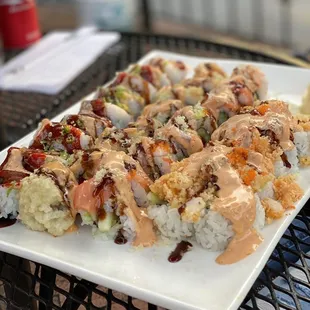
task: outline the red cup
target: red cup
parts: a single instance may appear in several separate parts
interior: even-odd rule
[[[38,22],[36,4],[34,0],[0,0],[0,31],[2,36],[3,44],[4,49],[22,49],[27,47],[41,38],[41,34]]]

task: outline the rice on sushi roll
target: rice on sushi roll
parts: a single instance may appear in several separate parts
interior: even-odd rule
[[[222,78],[215,77],[209,76],[211,77],[196,77],[187,79],[181,82],[181,86],[182,85],[187,88],[191,87],[193,88],[202,89],[203,93],[203,94],[207,94],[212,90],[218,86],[219,84],[223,82],[224,78],[220,79]]]
[[[235,78],[226,82],[222,83],[216,88],[212,90],[209,94],[201,103],[201,105],[209,110],[217,121],[218,125],[220,125],[224,122],[230,117],[239,113],[240,109],[244,106],[253,106],[255,101],[253,94],[250,90],[246,85],[244,79],[239,77],[235,77]]]
[[[145,105],[145,100],[139,93],[135,92],[128,88],[121,85],[117,85],[119,86],[104,88],[106,87],[99,88],[97,92],[97,97],[104,100],[106,102],[111,103],[121,108],[131,115],[135,118],[138,116]]]
[[[265,100],[267,95],[268,87],[268,85],[265,74],[257,67],[252,65],[241,65],[235,68],[234,67],[231,77],[239,76],[243,76],[247,81],[248,86],[255,95],[257,100]]]
[[[190,85],[174,84],[176,85],[168,86],[164,87],[159,90],[156,94],[153,101],[155,103],[171,99],[176,99],[181,100],[183,104],[188,105],[194,105],[200,101],[205,97],[205,92],[203,88],[202,87],[198,87],[194,85]]]
[[[153,195],[153,205],[148,208],[149,217],[152,218],[160,234],[165,238],[179,240],[185,238],[196,241],[203,247],[212,251],[220,251],[225,250],[217,259],[217,263],[228,264],[233,263],[252,253],[261,241],[259,233],[265,224],[265,220],[270,221],[283,215],[288,208],[284,206],[277,200],[282,193],[274,193],[270,194],[270,189],[264,187],[275,179],[269,165],[262,155],[245,149],[210,144],[203,150],[190,156],[190,157],[172,165],[172,171],[154,182],[151,188]],[[301,197],[302,192],[300,188],[294,197],[295,201]],[[278,190],[278,184],[275,184],[275,192]]]
[[[165,73],[164,73],[157,67],[156,67],[149,65],[140,65],[136,64],[129,67],[129,72],[140,76],[149,83],[150,83],[157,89],[158,89],[165,86],[171,85],[171,82]]]
[[[106,102],[102,99],[97,99],[93,100],[86,100],[82,102],[79,114],[88,115],[96,117],[97,116],[110,119],[111,123],[118,128],[125,128],[128,124],[134,120],[132,115],[131,115],[126,111],[120,107],[111,103]]]
[[[275,166],[275,175],[280,176],[289,173],[294,173],[298,171],[298,163],[297,150],[294,144],[294,139],[291,131],[293,126],[292,119],[284,114],[280,114],[268,109],[268,105],[262,105],[254,110],[260,110],[262,114],[255,112],[255,116],[250,113],[237,115],[232,117],[222,124],[212,135],[212,141],[218,141],[228,146],[238,146],[252,149],[260,153],[266,157],[272,159]]]
[[[19,195],[21,180],[30,175],[30,173],[41,166],[45,161],[47,156],[41,151],[31,150],[23,148],[12,147],[8,149],[6,158],[0,166],[0,218],[16,218],[18,213],[19,207]]]
[[[92,147],[93,143],[93,139],[91,136],[87,135],[80,129],[72,126],[54,122],[52,122],[47,119],[43,119],[39,126],[39,127],[33,138],[32,142],[30,143],[29,148],[42,150],[47,151],[65,151],[71,154],[75,150],[86,150]]]
[[[204,143],[208,143],[211,139],[211,135],[217,127],[217,124],[212,114],[205,108],[198,103],[194,106],[188,106],[181,109],[174,113],[174,115],[170,118],[169,123],[173,124],[177,124],[185,126],[197,132],[200,137]]]
[[[72,207],[74,189],[78,184],[71,170],[60,162],[56,160],[44,164],[32,174],[21,181],[21,187],[19,197],[19,220],[31,230],[41,231],[45,231],[54,236],[60,236],[70,229],[74,224],[76,212]]]
[[[95,148],[100,149],[106,149],[120,151],[124,151],[126,154],[133,143],[139,142],[144,134],[144,132],[139,130],[135,128],[130,128],[118,129],[114,127],[112,128],[106,128],[106,129],[95,142]]]
[[[173,237],[177,239],[186,238],[192,238],[205,248],[215,251],[227,249],[216,259],[220,263],[234,263],[253,251],[253,246],[260,244],[259,227],[264,226],[264,210],[249,186],[244,185],[238,173],[231,165],[226,155],[230,149],[222,146],[211,146],[174,165],[171,173],[161,177],[150,188],[159,200],[166,201],[166,204],[148,207],[148,214],[154,221],[161,234],[168,238]],[[160,212],[166,212],[166,217],[160,216]],[[236,189],[241,194],[235,195]],[[174,222],[169,221],[174,217]]]
[[[151,246],[156,240],[156,236],[153,230],[152,222],[147,216],[145,207],[147,204],[147,195],[151,181],[144,172],[138,163],[123,152],[110,151],[106,150],[95,154],[91,154],[95,160],[94,164],[96,167],[94,176],[81,184],[76,188],[74,196],[74,207],[76,211],[80,213],[84,224],[94,225],[98,228],[99,232],[106,233],[114,238],[120,229],[123,235],[135,246]]]
[[[218,84],[201,103],[204,107],[208,108],[216,119],[219,126],[230,117],[239,113],[242,108],[246,106],[254,106],[257,100],[264,99],[267,93],[267,85],[265,82],[265,75],[257,68],[249,65],[246,70],[240,70],[237,67],[230,78]],[[251,74],[247,72],[251,72]]]
[[[176,118],[174,122],[169,122],[164,126],[160,128],[155,132],[154,137],[155,140],[161,140],[166,141],[170,144],[172,149],[178,160],[182,160],[182,159],[187,157],[194,153],[198,152],[202,150],[204,145],[200,137],[196,131],[189,128],[189,126],[181,119]]]
[[[154,58],[149,61],[149,65],[157,67],[168,76],[168,77],[172,83],[173,84],[179,83],[181,81],[186,78],[188,72],[188,68],[182,61],[178,61],[168,60],[158,57]]]
[[[104,128],[109,128],[113,127],[112,123],[108,118],[102,117],[79,114],[76,114],[72,115],[66,115],[61,121],[61,123],[75,127],[81,130],[86,134],[90,136],[95,139],[96,138],[101,135],[101,133],[106,129]]]
[[[294,144],[296,145],[298,156],[299,163],[302,167],[306,167],[310,165],[310,116],[308,115],[296,115],[294,118],[296,122],[296,126],[295,126],[293,135],[294,137]]]
[[[135,75],[130,73],[124,72],[119,72],[116,77],[109,86],[113,88],[120,85],[124,87],[128,88],[133,91],[136,92],[145,100],[145,104],[148,104],[153,101],[156,92],[156,88],[150,83],[148,82],[138,75]]]
[[[172,100],[165,100],[161,101],[151,104],[148,105],[143,109],[141,114],[137,121],[137,122],[141,122],[141,118],[148,119],[154,119],[158,121],[163,125],[167,122],[176,111],[184,107],[184,106],[183,102],[179,100],[175,100],[171,99]]]
[[[215,63],[211,62],[204,62],[206,63],[201,63],[195,67],[194,72],[194,78],[212,78],[212,80],[217,81],[215,80],[220,81],[226,78],[227,77],[226,73],[220,66]]]
[[[137,130],[139,132],[143,132],[144,136],[151,137],[153,137],[154,133],[157,129],[162,127],[163,124],[158,120],[156,118],[152,118],[140,117],[134,122],[132,122],[128,124],[128,128],[133,128]]]

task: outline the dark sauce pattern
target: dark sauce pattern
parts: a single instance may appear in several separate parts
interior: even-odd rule
[[[120,229],[117,234],[114,241],[116,244],[121,245],[126,244],[128,240],[126,238],[123,234],[123,233],[122,229]]]
[[[175,263],[181,260],[185,253],[192,249],[192,245],[190,242],[186,241],[182,241],[178,243],[174,251],[172,252],[171,253],[168,258],[168,261],[172,263]]]
[[[7,170],[0,170],[0,184],[9,184],[13,182],[19,182],[24,178],[28,176],[29,174],[23,172]]]
[[[112,178],[112,174],[108,173],[106,175],[97,186],[93,193],[93,196],[95,196],[99,195],[102,190],[106,187],[111,186],[114,184],[114,180]]]
[[[178,211],[179,215],[183,215],[182,214],[185,210],[185,205],[182,205],[182,206],[178,208]]]
[[[59,189],[62,192],[64,201],[67,207],[70,207],[70,201],[68,195],[68,191],[67,187],[68,179],[66,181],[64,186],[61,185],[56,174],[52,171],[47,170],[45,169],[39,168],[36,174],[40,175],[44,175],[50,178]]]
[[[16,219],[6,219],[2,218],[1,220],[0,218],[0,228],[3,228],[11,226],[15,224],[16,223]]]
[[[283,162],[283,163],[285,166],[286,167],[290,169],[291,167],[291,165],[289,161],[288,160],[287,156],[284,152],[281,154],[281,158]]]

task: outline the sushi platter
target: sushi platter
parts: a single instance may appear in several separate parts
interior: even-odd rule
[[[169,309],[206,309],[210,310],[237,309],[250,289],[286,229],[310,197],[310,116],[296,113],[302,103],[302,97],[310,83],[310,70],[278,65],[230,60],[200,58],[161,51],[152,51],[123,72],[118,72],[114,79],[51,120],[43,119],[36,130],[0,153],[0,250],[38,262]]]

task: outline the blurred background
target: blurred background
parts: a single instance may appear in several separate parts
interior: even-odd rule
[[[181,0],[37,0],[41,28],[43,33],[56,28],[74,28],[81,25],[94,23],[102,28],[133,31],[149,31],[162,33],[195,36],[201,38],[219,38],[271,45],[276,48],[291,50],[297,53],[305,53],[310,47],[309,37],[310,23],[310,1],[305,0]]]
[[[310,1],[306,0],[179,0],[36,0],[40,28],[43,34],[55,29],[72,29],[86,25],[95,25],[105,30],[133,31],[169,34],[221,41],[230,44],[237,44],[244,43],[262,49],[271,49],[275,51],[287,52],[294,55],[307,55],[310,48],[309,36],[310,24]],[[11,3],[18,0],[0,0],[0,4]]]

